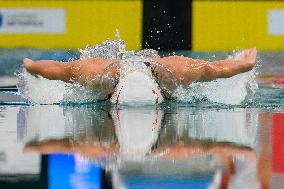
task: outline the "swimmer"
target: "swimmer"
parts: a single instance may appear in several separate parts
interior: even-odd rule
[[[257,52],[256,48],[251,48],[240,52],[238,58],[230,58],[223,60],[210,62],[205,60],[193,59],[181,56],[153,57],[152,60],[164,66],[170,70],[177,83],[185,87],[189,85],[193,82],[197,82],[210,81],[219,78],[228,78],[238,74],[249,71],[255,66]],[[23,60],[24,66],[29,73],[36,74],[51,80],[60,80],[71,83],[76,82],[88,87],[93,88],[98,87],[98,82],[94,80],[94,77],[99,77],[109,65],[119,61],[112,59],[106,59],[94,58],[72,61],[67,64],[62,62],[47,60],[34,61],[30,59],[26,58]],[[157,74],[162,76],[164,73],[157,73]],[[107,94],[108,98],[111,94]]]

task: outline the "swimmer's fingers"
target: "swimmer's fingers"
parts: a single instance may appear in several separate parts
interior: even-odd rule
[[[256,47],[248,49],[247,49],[241,52],[240,60],[245,61],[248,63],[253,64],[253,66],[256,62],[257,51]]]

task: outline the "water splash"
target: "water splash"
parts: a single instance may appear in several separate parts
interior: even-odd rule
[[[179,86],[174,95],[178,101],[186,102],[191,103],[200,102],[206,100],[217,103],[235,105],[239,105],[246,99],[252,96],[256,91],[258,87],[256,80],[256,73],[258,72],[254,69],[245,73],[239,74],[229,78],[222,78],[218,79],[208,82],[196,82],[192,84],[186,88]]]
[[[78,103],[82,103],[93,102],[99,100],[100,96],[98,92],[92,90],[77,83],[70,84],[62,81],[54,80],[49,80],[40,76],[36,76],[32,75],[24,69],[21,72],[17,73],[18,81],[17,86],[20,94],[31,102],[35,104],[49,104],[66,103],[71,102]]]
[[[23,97],[36,104],[48,104],[59,103],[63,98],[66,84],[62,81],[51,81],[40,76],[35,76],[30,74],[24,69],[18,73],[17,74],[18,80],[18,84],[17,86],[19,90],[19,92]]]
[[[233,76],[229,78],[220,78],[207,82],[194,82],[189,86],[185,88],[181,86],[178,87],[174,95],[178,101],[192,103],[206,101],[223,104],[230,105],[239,105],[247,99],[251,98],[255,93],[258,89],[258,85],[256,79],[257,74],[256,67],[250,71]],[[242,52],[235,52],[234,54],[228,55],[227,59],[238,59],[242,54]]]
[[[156,50],[150,49],[145,49],[137,52],[133,50],[127,51],[125,42],[120,38],[120,35],[118,30],[116,30],[116,35],[117,39],[114,40],[106,39],[106,41],[101,44],[97,44],[93,46],[87,45],[85,49],[78,49],[81,54],[80,59],[96,58],[113,59],[123,60],[134,56],[138,56],[142,58],[145,58],[158,57],[158,53]]]

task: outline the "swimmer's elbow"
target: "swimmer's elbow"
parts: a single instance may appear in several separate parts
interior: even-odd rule
[[[219,72],[214,66],[209,64],[205,64],[202,68],[202,71],[201,80],[206,81],[208,81],[218,77],[219,73]]]
[[[213,80],[219,78],[225,78],[230,77],[234,75],[231,70],[225,67],[220,67],[213,65],[215,64],[209,63],[203,66],[203,73],[201,79],[204,81],[208,81]]]

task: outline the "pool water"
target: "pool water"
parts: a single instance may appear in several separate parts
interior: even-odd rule
[[[263,52],[259,54],[257,83],[259,88],[254,95],[238,105],[231,105],[206,101],[191,103],[187,102],[168,101],[158,106],[141,106],[137,107],[125,106],[114,106],[107,102],[81,104],[49,105],[33,105],[16,93],[14,73],[20,67],[20,63],[23,56],[28,56],[35,59],[48,59],[67,60],[77,56],[76,52],[56,51],[45,51],[29,49],[16,49],[12,50],[0,50],[2,57],[0,61],[1,70],[0,117],[0,188],[242,188],[282,188],[284,181],[284,80],[283,54]],[[227,54],[218,52],[202,53],[181,51],[176,53],[196,58],[217,59],[223,58]]]

